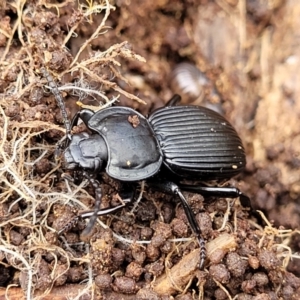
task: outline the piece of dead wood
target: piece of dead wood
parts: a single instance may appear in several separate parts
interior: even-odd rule
[[[40,299],[47,300],[63,300],[72,299],[72,298],[77,296],[85,287],[84,285],[74,284],[70,284],[72,285],[66,285],[61,287],[57,287],[53,288],[49,294],[40,298]],[[7,290],[7,292],[5,288],[0,288],[0,300],[8,299],[11,300],[16,300],[25,299],[25,294],[23,290],[21,288],[17,287],[12,287]],[[39,296],[42,293],[36,292],[34,296],[35,297]]]
[[[42,292],[35,292],[34,297],[41,297],[37,299],[44,300],[68,300],[76,298],[80,293],[84,290],[85,286],[81,284],[69,284],[59,287],[54,287],[49,294],[45,296],[41,296]],[[0,300],[22,300],[26,299],[24,291],[18,287],[11,287],[7,292],[5,288],[0,288]],[[104,299],[113,299],[132,300],[136,299],[136,295],[130,295],[109,291],[101,293]],[[84,293],[79,299],[86,300],[90,300],[92,296],[88,293]]]
[[[198,268],[200,257],[200,249],[196,249],[187,255],[183,257],[181,261],[174,266],[156,280],[153,285],[153,290],[160,295],[171,295],[175,293],[179,290],[182,291],[188,283],[194,276],[195,272]],[[207,254],[208,261],[215,251],[221,249],[226,253],[230,251],[235,249],[237,245],[235,236],[232,234],[224,233],[215,239],[211,241],[206,244]]]

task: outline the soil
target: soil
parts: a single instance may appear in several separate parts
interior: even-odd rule
[[[300,108],[300,48],[299,44],[300,4],[298,0],[206,0],[100,1],[71,1],[24,0],[0,2],[0,273],[0,299],[139,299],[300,299],[300,128],[299,124]],[[184,103],[207,106],[223,114],[236,129],[243,141],[247,155],[247,166],[241,174],[228,182],[210,183],[236,187],[249,196],[257,214],[252,214],[236,200],[203,197],[197,194],[185,193],[206,240],[207,258],[204,271],[199,270],[200,251],[182,207],[174,197],[153,190],[142,184],[138,186],[136,197],[141,201],[99,218],[89,237],[81,235],[87,222],[76,217],[81,211],[92,210],[95,204],[94,189],[77,173],[74,182],[67,181],[62,162],[57,157],[57,146],[65,135],[64,119],[43,72],[44,67],[59,87],[70,119],[82,106],[98,110],[101,106],[119,105],[130,106],[145,115],[162,106],[177,92],[181,95]],[[121,184],[104,173],[98,175],[103,195],[101,209],[120,205],[123,197]],[[133,127],[139,125],[138,116],[129,120]],[[72,132],[86,131],[80,124]]]

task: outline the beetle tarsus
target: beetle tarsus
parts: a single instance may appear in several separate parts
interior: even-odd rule
[[[78,223],[80,216],[77,216],[75,217],[70,221],[61,229],[57,232],[59,236],[60,234],[61,236],[61,234],[68,231]]]
[[[190,225],[193,231],[197,237],[200,249],[200,263],[199,267],[202,271],[203,270],[206,257],[206,250],[205,241],[203,237],[202,238],[201,230],[189,205],[187,201],[183,195],[178,187],[175,191],[175,194],[179,196]]]

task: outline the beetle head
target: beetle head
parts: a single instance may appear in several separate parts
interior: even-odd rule
[[[91,172],[95,172],[100,171],[103,166],[103,163],[107,162],[108,153],[106,144],[102,137],[98,134],[93,134],[91,135],[85,132],[72,135],[70,142],[68,146],[65,150],[63,156],[64,166],[66,170],[87,170]]]

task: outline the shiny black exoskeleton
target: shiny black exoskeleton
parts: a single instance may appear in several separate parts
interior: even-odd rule
[[[72,122],[72,126],[77,122],[78,118],[82,119],[87,126],[94,134],[82,133],[73,135],[64,154],[67,169],[81,168],[94,173],[102,170],[105,164],[106,172],[113,178],[124,181],[137,181],[146,179],[158,173],[163,165],[177,176],[198,180],[219,179],[228,179],[241,172],[245,165],[245,155],[241,140],[234,129],[221,115],[207,108],[198,106],[167,106],[154,111],[148,119],[133,109],[125,107],[112,107],[96,112],[86,109],[79,111],[75,116]]]
[[[200,237],[200,229],[184,197],[180,191],[180,186],[172,182],[165,180],[154,181],[153,177],[164,167],[178,177],[198,180],[219,179],[228,179],[241,172],[245,165],[245,155],[241,140],[232,126],[220,115],[213,111],[203,107],[193,106],[176,106],[170,105],[154,111],[148,119],[131,108],[121,107],[113,107],[95,112],[85,109],[76,114],[71,124],[77,123],[78,118],[82,119],[87,127],[94,133],[90,134],[86,133],[74,134],[64,152],[65,168],[70,169],[84,170],[90,174],[97,174],[105,168],[108,175],[118,180],[125,181],[137,181],[150,179],[150,184],[155,188],[178,195],[182,201],[193,231]],[[182,186],[181,189],[207,194],[234,197],[240,196],[240,192],[236,189],[231,188]],[[203,239],[199,238],[203,252],[201,266],[203,265],[205,249]]]
[[[99,210],[102,196],[99,183],[94,177],[104,169],[110,177],[127,182],[146,180],[151,187],[175,195],[180,199],[190,224],[199,241],[200,247],[200,268],[203,268],[206,255],[205,243],[201,235],[201,231],[192,211],[187,202],[181,190],[195,192],[204,195],[234,198],[239,196],[244,202],[248,201],[248,197],[242,194],[238,189],[230,187],[212,187],[181,184],[179,179],[187,179],[201,181],[220,179],[229,179],[243,170],[246,162],[244,150],[241,140],[232,126],[224,117],[209,109],[198,106],[177,106],[180,96],[174,96],[165,107],[156,110],[147,118],[131,108],[123,107],[111,107],[96,112],[86,109],[80,110],[74,117],[67,131],[66,143],[63,155],[65,169],[80,171],[91,183],[95,189],[95,209],[93,213],[81,214],[83,218],[90,217],[90,221],[83,234],[89,234],[98,215],[108,214],[120,207],[114,208],[103,211]],[[82,120],[92,133],[81,133],[70,135],[70,129],[77,124],[78,119]],[[46,74],[50,87],[54,89],[53,83]],[[58,96],[58,91],[54,92]],[[162,175],[161,170],[165,170]]]

